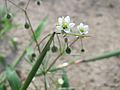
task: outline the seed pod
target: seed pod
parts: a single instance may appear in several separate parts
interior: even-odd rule
[[[6,17],[7,19],[11,19],[11,14],[9,12]]]
[[[54,44],[53,47],[51,49],[52,52],[54,53],[58,51],[58,49]]]
[[[84,50],[82,47],[81,52],[85,52],[85,48]]]
[[[24,29],[29,29],[29,24],[26,22],[24,26],[26,28]]]
[[[36,2],[38,6],[42,3],[38,0],[36,1],[38,2]]]
[[[70,54],[71,52],[71,51],[70,47],[67,47],[65,51],[66,51],[67,54]]]
[[[36,54],[34,53],[32,53],[32,57],[35,58],[36,56]]]

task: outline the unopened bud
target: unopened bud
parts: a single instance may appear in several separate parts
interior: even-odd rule
[[[58,50],[58,49],[54,44],[53,47],[51,49],[53,53],[57,52]]]
[[[69,54],[71,53],[71,50],[68,46],[66,49],[66,53]]]
[[[24,26],[26,29],[29,29],[29,24],[26,22]]]

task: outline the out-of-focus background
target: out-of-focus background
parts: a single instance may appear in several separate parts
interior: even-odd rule
[[[114,50],[119,50],[120,48],[120,0],[43,0],[42,4],[39,6],[36,5],[34,1],[31,1],[28,10],[31,21],[34,28],[35,29],[38,25],[41,20],[47,15],[49,16],[49,20],[47,25],[42,35],[43,36],[48,33],[53,31],[56,30],[55,26],[57,22],[57,18],[60,16],[65,16],[69,15],[76,24],[78,24],[82,22],[89,25],[90,30],[89,31],[89,35],[93,36],[88,38],[83,41],[85,50],[85,52],[80,55],[82,60],[83,59],[84,59],[95,56]],[[76,90],[120,90],[120,59],[119,57],[116,57],[112,58],[87,64],[74,65],[67,68],[68,73],[70,81],[71,87],[75,87]],[[19,39],[18,44],[19,42],[18,49],[18,53],[14,52],[14,55],[9,51],[9,47],[4,43],[0,44],[0,52],[4,54],[5,53],[8,59],[8,63],[10,63],[13,57],[15,55],[19,55],[30,40],[30,35],[29,37],[30,32],[26,30],[23,28],[24,29],[19,29],[11,31],[8,35],[16,37]],[[13,21],[14,23],[21,24],[24,26],[25,21],[24,14],[18,9],[14,6],[10,4],[9,3],[10,11],[15,14],[15,17]],[[28,0],[11,0],[22,7],[24,7],[27,1]],[[79,43],[78,46],[76,43],[74,52],[79,52],[80,48],[80,47]],[[3,0],[0,0],[0,6],[4,5]],[[28,68],[24,62],[21,67],[26,68],[24,67]],[[69,57],[66,58],[69,59]],[[66,59],[65,57],[64,60]]]

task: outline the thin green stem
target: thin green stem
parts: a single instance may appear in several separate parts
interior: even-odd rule
[[[30,2],[30,0],[27,2],[26,8],[25,6],[25,9],[26,11]]]
[[[39,45],[34,32],[31,22],[27,13],[27,11],[24,11],[26,17],[30,25],[32,34],[33,34],[34,39],[36,43],[36,45],[38,49],[39,53],[41,53]]]
[[[62,49],[61,46],[60,38],[59,38],[58,34],[56,34],[58,41],[59,46],[60,50],[60,53]]]
[[[47,81],[46,72],[44,75],[44,84],[45,90],[48,90]]]
[[[9,2],[21,10],[24,11],[24,9],[20,7],[10,0],[8,0]]]
[[[120,50],[116,51],[109,52],[101,55],[99,55],[95,57],[84,60],[75,60],[68,62],[62,64],[57,66],[57,67],[49,69],[48,72],[55,72],[59,70],[63,70],[62,69],[74,64],[78,64],[87,63],[98,61],[103,60],[105,60],[105,58],[108,58],[116,56],[120,55]],[[43,75],[43,72],[39,72],[36,76],[40,76]],[[110,59],[108,59],[108,60],[109,60]]]
[[[38,43],[40,47],[40,45],[41,43],[52,34],[49,34],[46,36]],[[36,45],[35,48],[37,47]]]
[[[15,68],[19,63],[22,59],[26,53],[26,49],[25,49],[18,59],[14,60],[16,61],[14,63],[13,61],[12,68]]]
[[[56,62],[63,54],[64,53],[60,53],[54,60],[50,65],[46,71],[47,73],[51,68]]]
[[[102,59],[103,61],[106,57],[107,58],[115,56],[119,56],[120,55],[120,51],[115,51],[111,52],[105,53],[96,57],[95,57],[88,59],[87,59],[82,62],[92,62],[97,61]]]
[[[55,58],[46,71],[47,73],[51,68],[56,62],[64,53],[64,49],[63,52],[62,52]],[[72,46],[79,38],[79,37],[73,41],[69,46]]]
[[[32,83],[35,88],[35,90],[39,90],[37,86],[33,80]]]

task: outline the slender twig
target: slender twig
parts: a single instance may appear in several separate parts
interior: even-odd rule
[[[26,17],[30,25],[31,29],[30,29],[33,35],[34,39],[36,43],[36,45],[38,49],[39,53],[41,53],[39,45],[34,32],[31,22],[27,13],[27,11],[24,11]]]
[[[32,83],[35,88],[35,90],[39,90],[37,86],[33,80]]]
[[[30,0],[27,2],[26,8],[25,6],[25,9],[26,11],[30,2]]]
[[[64,51],[61,53],[55,58],[46,71],[47,73],[51,68],[56,62],[64,53]],[[69,46],[71,46],[80,38],[78,38],[74,40]]]
[[[40,46],[43,41],[51,35],[52,34],[49,34],[46,36],[38,43],[39,45]],[[35,49],[37,46],[36,44]]]
[[[24,9],[20,7],[10,0],[8,0],[9,2],[21,10],[24,11]]]
[[[26,17],[31,27],[31,30],[33,34],[34,39],[38,48],[39,54],[40,52],[40,50],[39,45],[36,38],[33,28],[31,22],[27,13],[27,11],[20,7],[10,0],[8,0],[8,1],[18,8],[22,10],[23,11],[24,11]],[[26,7],[28,7],[30,0],[29,0]]]
[[[70,47],[81,37],[77,37],[69,46]]]
[[[64,53],[60,53],[54,60],[50,65],[46,71],[47,73],[51,68],[56,62],[63,54]]]
[[[45,90],[48,90],[47,81],[46,72],[44,75],[44,84]]]
[[[60,52],[61,50],[61,44],[60,39],[57,33],[56,35],[58,40],[59,48],[60,46]]]
[[[14,63],[13,61],[12,68],[15,68],[20,61],[21,61],[24,56],[26,52],[26,47],[23,52],[18,59],[14,60],[16,61]]]
[[[29,22],[29,23],[31,27],[31,31],[33,35],[35,41],[38,48],[39,53],[41,53],[40,50],[39,45],[35,36],[35,35],[31,22],[27,13],[27,11],[20,7],[10,0],[8,0],[9,2],[24,12],[28,22]],[[26,49],[25,49],[19,59],[18,59],[13,63],[13,67],[15,67],[20,61],[24,56],[25,54]],[[30,1],[31,0],[29,0],[29,1]],[[29,2],[28,3],[29,5]]]
[[[5,0],[5,7],[8,12],[8,7],[7,0]]]
[[[82,50],[83,48],[83,42],[82,38],[80,38],[81,44]]]

